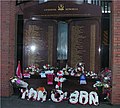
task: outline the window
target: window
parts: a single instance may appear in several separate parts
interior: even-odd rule
[[[68,24],[65,22],[62,21],[58,22],[58,32],[57,45],[57,60],[66,60],[68,57],[68,53],[67,55],[68,51]]]

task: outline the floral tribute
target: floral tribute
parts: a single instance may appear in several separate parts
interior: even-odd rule
[[[53,102],[61,102],[63,100],[64,96],[64,95],[63,91],[59,90],[52,90],[51,93],[51,98]]]
[[[98,92],[103,94],[101,95],[104,95],[103,98],[103,99],[109,101],[110,100],[111,90],[112,86],[111,85],[111,73],[112,73],[110,69],[109,68],[105,68],[105,69],[101,71],[100,76],[99,74],[100,81],[96,81],[96,83],[92,86],[95,87]]]
[[[53,70],[55,68],[49,64],[45,64],[44,66],[43,64],[43,70]]]
[[[28,87],[28,83],[27,83],[16,76],[10,78],[10,82],[14,87],[21,88],[27,88]]]
[[[55,87],[57,90],[62,90],[62,84],[66,79],[67,78],[63,78],[64,73],[63,72],[62,70],[61,70],[57,72],[57,75],[54,80],[56,81],[54,82],[58,82],[57,83]]]
[[[68,97],[69,97],[68,100],[71,104],[78,104],[79,103],[83,105],[89,104],[90,105],[95,105],[95,106],[99,105],[99,98],[97,93],[93,91],[92,90],[89,94],[87,91],[80,91],[74,90],[76,91],[71,92],[69,96],[66,95],[68,95],[67,92],[63,92],[62,90],[54,90],[52,91],[51,92],[51,99],[53,102],[57,102],[57,103],[62,101],[67,99],[65,98]]]
[[[84,63],[78,63],[78,65],[77,63],[75,67],[69,67],[67,64],[66,67],[62,69],[64,73],[64,75],[76,76],[80,76],[83,72],[84,74]]]
[[[47,92],[44,87],[39,87],[36,89],[32,88],[28,89],[29,88],[25,89],[21,89],[21,93],[22,93],[21,99],[25,99],[34,101],[38,101],[42,102],[46,101],[47,93]]]
[[[39,65],[32,65],[27,68],[26,69],[30,74],[34,74],[35,72],[39,73],[40,69],[39,70]]]
[[[91,71],[86,71],[85,68],[85,64],[83,63],[77,63],[75,67],[69,67],[67,64],[66,67],[62,69],[64,73],[64,75],[66,75],[78,77],[82,75],[83,74],[87,77],[89,78],[96,79],[98,78],[98,76],[95,72]]]
[[[47,64],[43,65],[42,69],[39,68],[39,65],[36,65],[36,64],[28,66],[25,70],[23,74],[24,77],[29,77],[29,79],[31,75],[37,75],[35,74],[41,75],[41,78],[45,78],[48,80],[46,80],[48,85],[52,85],[55,84],[55,89],[51,88],[52,91],[50,91],[50,96],[46,96],[49,95],[44,87],[33,88],[29,88],[28,90],[28,84],[21,79],[17,78],[19,77],[14,77],[10,79],[10,80],[12,84],[13,85],[21,89],[22,96],[21,99],[25,99],[29,100],[45,102],[47,98],[48,97],[50,97],[49,101],[50,100],[52,100],[54,102],[60,102],[64,100],[68,100],[69,103],[73,104],[77,104],[79,103],[83,105],[87,104],[91,105],[95,105],[95,106],[99,105],[99,97],[97,96],[101,96],[100,99],[103,95],[104,100],[108,100],[109,102],[111,91],[111,70],[108,68],[106,68],[100,72],[98,74],[92,71],[87,71],[86,72],[84,63],[79,63],[74,67],[68,67],[68,65],[66,65],[66,67],[62,69],[60,69],[53,67],[49,64]],[[89,92],[85,91],[79,91],[75,90],[71,91],[62,91],[62,83],[68,79],[65,78],[65,75],[74,76],[80,79],[80,84],[87,84],[86,79],[86,78],[91,79],[96,79],[93,81],[97,81],[92,86],[97,90]]]
[[[26,77],[30,78],[31,75],[39,74],[40,70],[39,65],[36,64],[36,65],[33,64],[29,66],[24,70],[23,76]]]

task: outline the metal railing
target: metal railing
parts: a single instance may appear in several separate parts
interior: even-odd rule
[[[75,0],[79,3],[80,2],[92,4],[96,5],[101,6],[102,12],[103,13],[111,13],[111,1],[113,0]],[[53,0],[39,0],[39,2],[44,2],[51,1]],[[58,0],[56,0],[56,1],[57,1]],[[71,1],[72,1],[73,0],[71,0]]]
[[[85,0],[82,2],[87,3],[88,3],[101,6],[102,12],[103,13],[111,13],[111,0]]]
[[[103,13],[111,13],[111,1],[113,0],[77,0],[75,1],[80,2],[92,4],[101,6],[102,12]],[[32,0],[16,0],[16,5],[17,5],[27,2],[34,1]],[[39,3],[47,2],[48,1],[53,1],[51,0],[38,0]],[[58,0],[56,0],[56,1],[57,1]],[[72,1],[73,0],[71,0],[71,1]]]

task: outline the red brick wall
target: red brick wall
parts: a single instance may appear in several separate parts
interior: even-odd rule
[[[0,28],[1,32],[0,33],[1,33],[0,42],[1,40],[0,45],[0,73],[1,73],[0,77],[1,81],[0,86],[0,95],[3,96],[9,96],[12,92],[12,87],[9,82],[9,78],[13,76],[14,74],[14,65],[15,55],[14,57],[15,53],[15,9],[16,11],[15,1],[9,1],[11,0],[4,1],[4,0],[0,2],[1,7],[0,11],[1,13],[0,18],[1,24]]]
[[[9,79],[10,77],[14,76],[14,72],[15,72],[14,68],[15,64],[14,65],[15,57],[15,20],[15,13],[16,9],[15,2],[13,2],[9,0],[5,1],[0,2],[0,17],[1,15],[0,19],[1,23],[0,28],[0,34],[1,32],[0,39],[0,77],[1,81],[0,86],[0,96],[7,96],[11,95],[12,91],[12,87],[10,86]],[[112,7],[112,70],[113,74],[112,81],[112,94],[111,103],[114,104],[120,104],[120,0],[113,0]],[[20,9],[17,5],[18,9],[19,8],[17,11]]]
[[[10,96],[12,93],[13,92],[12,87],[9,81],[10,77],[13,77],[15,74],[15,67],[16,69],[15,58],[16,57],[15,54],[16,53],[15,50],[16,46],[15,46],[16,28],[16,18],[17,14],[23,14],[23,8],[27,6],[29,6],[33,4],[34,3],[30,2],[16,6],[16,1],[14,0],[0,0],[0,31],[1,35],[0,36],[0,96]]]
[[[1,78],[1,71],[2,73],[1,68],[1,36],[2,38],[1,34],[0,35],[0,80]],[[1,33],[1,16],[0,18],[0,33]],[[0,95],[1,93],[1,79],[0,81]],[[0,9],[0,17],[1,15],[1,7]],[[1,6],[1,1],[0,3],[0,8]]]
[[[112,94],[111,103],[114,104],[120,104],[120,0],[113,0],[112,5],[112,73],[113,71],[112,80]]]

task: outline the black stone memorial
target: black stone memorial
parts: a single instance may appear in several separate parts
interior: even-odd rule
[[[38,4],[35,3],[33,6],[25,8],[24,11],[24,18],[25,22],[24,27],[25,32],[24,33],[24,65],[27,65],[33,63],[37,63],[41,65],[49,63],[54,66],[58,65],[64,67],[66,63],[71,67],[75,67],[76,63],[83,62],[85,65],[85,70],[89,71],[93,71],[97,73],[100,71],[100,54],[101,38],[100,40],[101,35],[100,31],[101,25],[101,9],[99,6],[83,3],[85,4],[77,4],[76,2],[62,1],[49,1],[44,3]],[[60,35],[59,24],[60,21],[65,23],[67,25],[66,32],[68,33],[64,33],[62,34],[67,34],[66,38],[67,42],[66,44],[64,40],[62,44],[58,45],[63,47],[63,46],[67,45],[67,48],[66,48],[60,51],[65,52],[63,51],[67,52],[65,58],[66,59],[61,59],[58,57],[58,49],[60,49],[56,46],[62,41],[57,39],[63,39],[64,35]],[[37,45],[38,51],[34,54],[31,55],[28,51],[28,44],[32,44],[30,43],[34,43]],[[35,47],[31,45],[31,48],[35,49]],[[30,19],[34,18],[34,21]],[[57,37],[62,36],[62,38]]]

